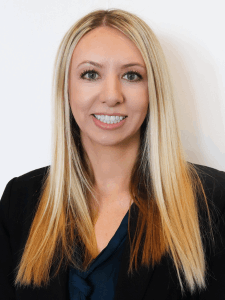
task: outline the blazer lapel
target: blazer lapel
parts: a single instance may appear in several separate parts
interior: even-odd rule
[[[127,271],[128,273],[130,251],[129,242],[129,238],[128,235],[125,244],[124,251],[123,251],[118,279],[115,291],[115,295],[114,300],[129,299],[129,300],[152,299],[158,299],[163,300],[167,298],[172,283],[171,278],[173,272],[169,272],[171,268],[168,256],[164,256],[160,262],[152,268],[151,266],[147,267],[143,267],[138,268],[138,272],[134,271],[133,274],[128,276]],[[135,204],[131,209],[131,221],[130,225],[131,233],[131,239],[133,239],[136,227],[137,219],[137,214],[138,210]]]
[[[175,281],[177,285],[176,277],[173,266],[172,268],[171,259],[167,256],[163,257],[159,264],[158,264],[153,267],[139,267],[138,272],[134,271],[132,276],[127,274],[129,263],[130,250],[129,243],[129,237],[127,236],[121,260],[121,262],[115,293],[114,300],[128,299],[130,300],[153,299],[162,300],[167,299],[169,293],[173,293],[171,287],[174,287]],[[68,287],[69,275],[69,267],[65,268],[61,267],[59,272],[56,277],[51,279],[51,284],[45,292],[45,296],[49,297],[53,294],[55,295],[55,299],[65,300],[69,300],[69,291]],[[133,239],[136,227],[137,219],[137,206],[133,205],[131,209],[131,221],[130,225],[131,233],[131,239]],[[51,269],[51,275],[53,275],[53,269]],[[173,292],[178,292],[177,288]],[[180,298],[172,298],[176,300]]]

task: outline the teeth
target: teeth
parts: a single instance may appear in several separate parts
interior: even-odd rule
[[[102,115],[96,115],[94,114],[95,117],[99,120],[104,123],[111,124],[115,124],[119,122],[125,118],[125,117],[114,116]]]

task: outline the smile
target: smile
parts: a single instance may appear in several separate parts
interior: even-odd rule
[[[102,121],[98,119],[93,115],[92,116],[93,120],[96,126],[102,129],[107,130],[111,130],[115,129],[120,128],[125,124],[127,117],[123,117],[121,121],[121,119],[113,121],[112,122],[108,120],[106,121]],[[111,115],[110,119],[112,117]]]
[[[127,117],[114,116],[102,115],[97,115],[93,114],[93,116],[101,122],[104,123],[110,124],[114,124],[118,123]]]

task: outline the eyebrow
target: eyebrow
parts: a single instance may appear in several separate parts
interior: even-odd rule
[[[78,67],[82,64],[87,63],[91,64],[97,67],[102,68],[103,66],[103,65],[96,62],[91,61],[87,60],[85,61],[84,61],[77,66]],[[126,64],[121,67],[122,69],[125,68],[132,66],[136,66],[137,65],[145,69],[146,68],[142,65],[138,63],[134,63],[136,62],[132,63]]]

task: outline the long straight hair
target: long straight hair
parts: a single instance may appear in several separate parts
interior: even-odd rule
[[[94,258],[98,256],[98,251],[94,228],[98,215],[98,209],[94,210],[91,205],[90,196],[98,204],[93,188],[95,180],[93,170],[89,159],[80,139],[80,130],[72,114],[69,102],[68,85],[69,70],[73,51],[80,39],[88,32],[100,26],[108,26],[116,29],[125,34],[137,47],[140,51],[146,64],[148,80],[149,102],[148,112],[141,128],[141,141],[138,154],[132,171],[129,189],[131,198],[138,207],[138,216],[135,237],[130,243],[130,258],[128,274],[133,274],[133,268],[138,269],[137,256],[142,252],[141,265],[154,267],[165,254],[169,254],[172,259],[176,269],[182,293],[184,289],[180,274],[183,275],[188,288],[193,293],[196,288],[205,289],[207,268],[204,245],[201,230],[207,229],[201,226],[198,214],[199,204],[198,199],[204,200],[201,209],[206,209],[209,222],[210,241],[214,241],[213,237],[212,224],[206,196],[201,180],[194,166],[186,160],[179,133],[170,78],[162,48],[154,33],[146,23],[136,15],[120,9],[109,9],[92,11],[74,24],[65,35],[59,47],[55,61],[53,81],[53,119],[51,164],[44,178],[39,198],[37,209],[21,259],[17,267],[18,271],[15,281],[16,286],[29,285],[39,286],[48,284],[53,263],[58,267],[54,275],[58,273],[60,267],[70,265],[82,271],[86,270]],[[142,251],[139,252],[142,240],[144,240]],[[78,249],[82,249],[83,259]],[[130,225],[127,231],[130,237]]]

